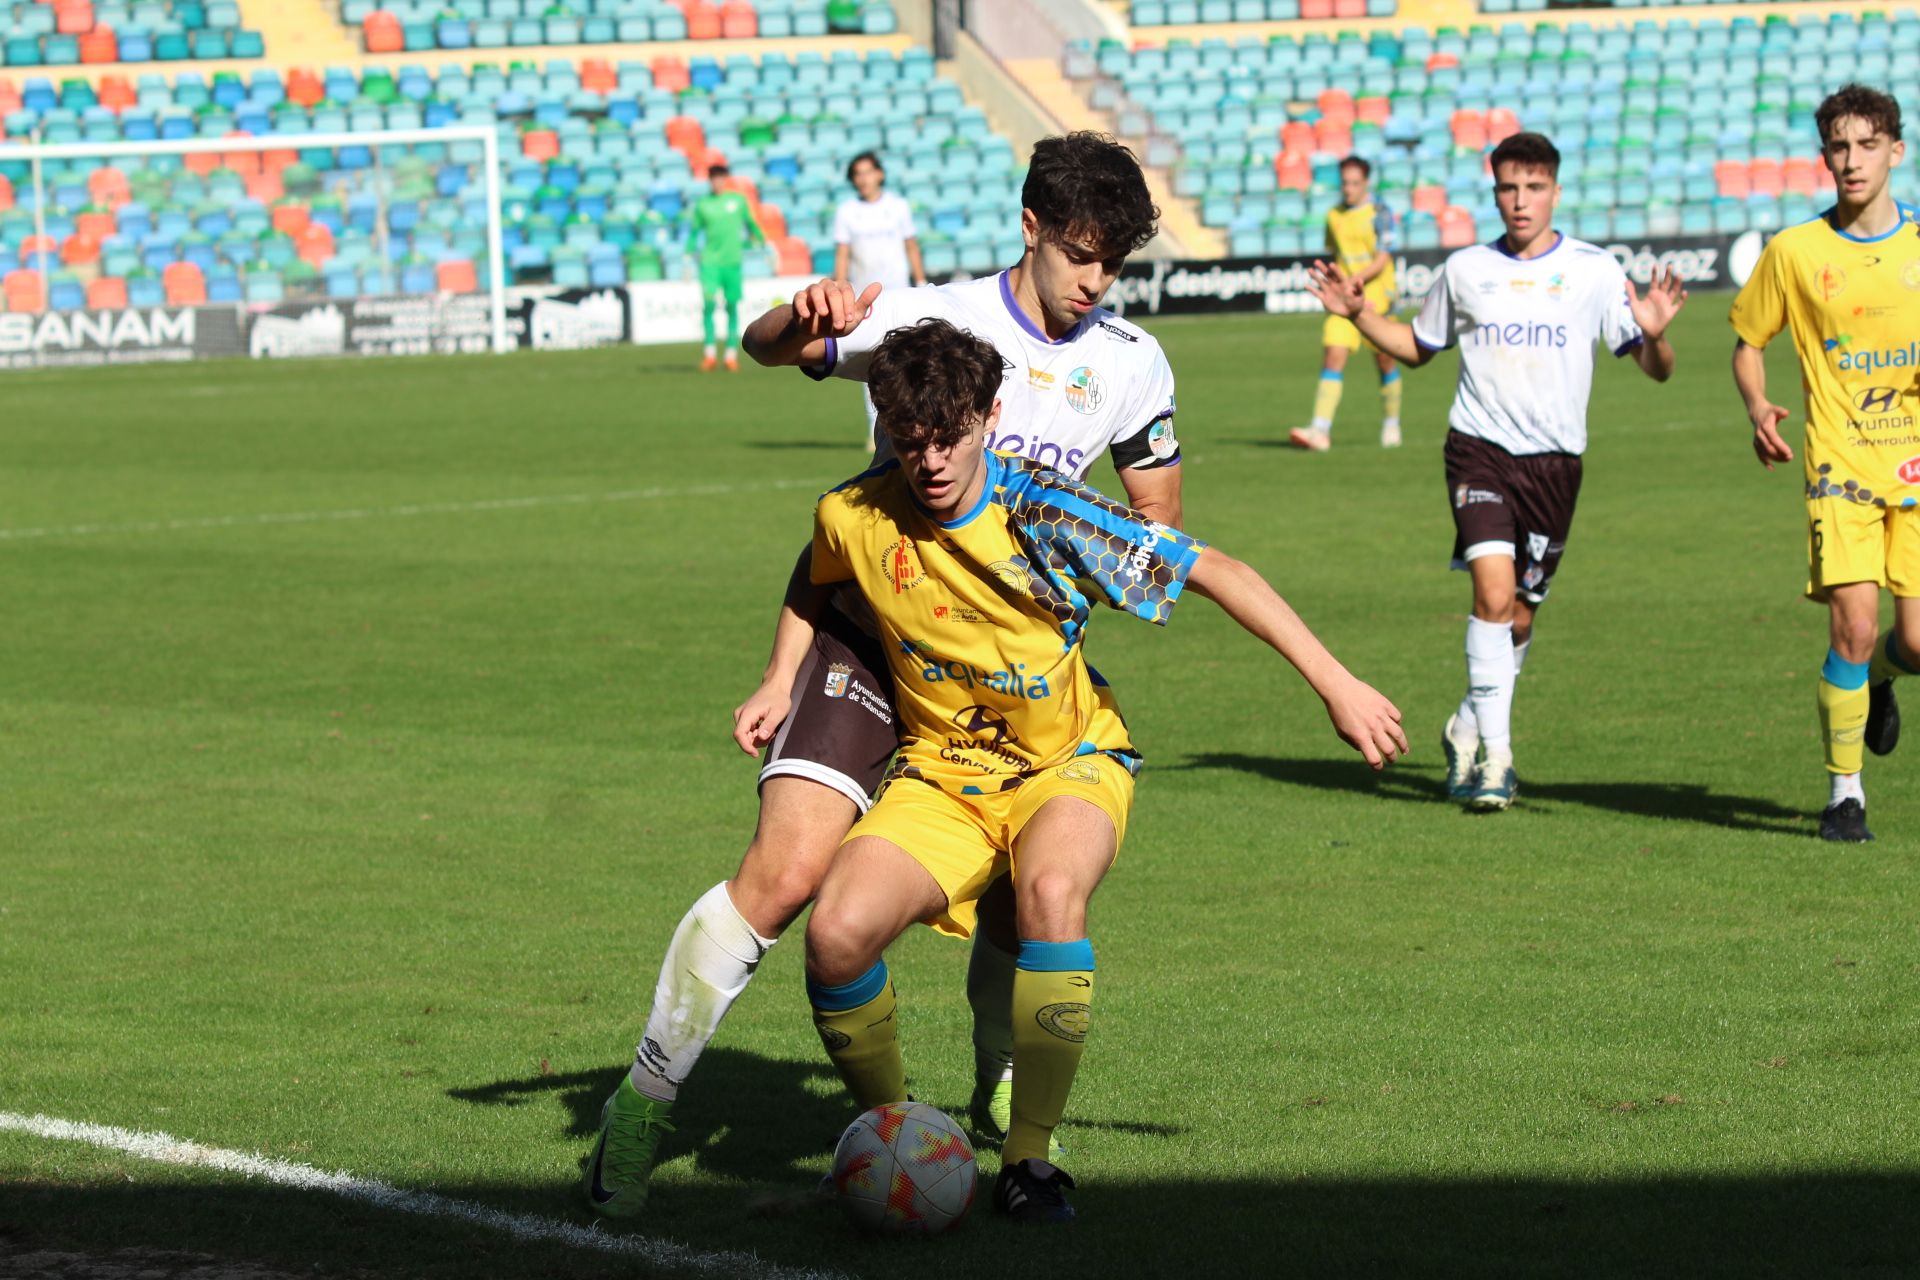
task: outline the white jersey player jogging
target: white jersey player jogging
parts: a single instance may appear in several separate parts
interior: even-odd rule
[[[910,266],[905,244],[918,236],[909,202],[897,194],[882,192],[874,201],[855,196],[843,201],[836,211],[833,227],[834,243],[849,248],[848,278],[856,292],[873,283],[880,283],[884,289],[904,289],[910,284]]]
[[[1174,386],[1170,365],[1155,338],[1103,308],[1095,307],[1064,338],[1052,340],[1017,306],[1006,272],[959,283],[894,291],[882,290],[866,319],[847,337],[828,340],[825,365],[804,369],[812,377],[838,376],[865,383],[869,356],[891,330],[932,318],[942,318],[989,341],[1000,352],[1005,368],[1000,432],[988,438],[988,448],[1024,456],[1079,480],[1103,450],[1111,453],[1115,469],[1149,469],[1177,464],[1181,458],[1173,424]]]
[[[1430,352],[1461,345],[1460,379],[1448,422],[1455,431],[1482,439],[1516,456],[1584,453],[1596,340],[1621,357],[1642,344],[1642,332],[1632,316],[1624,270],[1611,254],[1596,245],[1561,235],[1551,250],[1531,259],[1514,258],[1501,240],[1460,250],[1446,260],[1412,326],[1416,341]]]

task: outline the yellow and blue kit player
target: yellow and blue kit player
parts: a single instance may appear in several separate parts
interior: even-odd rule
[[[1378,768],[1407,749],[1395,706],[1340,665],[1257,572],[1036,462],[984,448],[1000,421],[1001,357],[990,343],[937,318],[892,332],[873,354],[867,386],[896,458],[827,494],[817,503],[809,575],[817,591],[854,589],[868,606],[895,685],[901,750],[877,799],[838,851],[807,924],[807,986],[819,1036],[862,1109],[907,1098],[885,947],[915,921],[966,937],[980,893],[1003,872],[1013,876],[1020,943],[1012,1001],[1016,1074],[995,1208],[1021,1221],[1060,1222],[1074,1215],[1063,1194],[1073,1181],[1046,1159],[1089,1031],[1095,967],[1087,903],[1115,857],[1125,832],[1140,760],[1110,688],[1085,661],[1081,645],[1095,601],[1164,624],[1186,587],[1217,600],[1244,627],[1283,654],[1322,696],[1338,733]],[[790,591],[765,683],[736,713],[736,740],[749,751],[772,739],[792,702],[794,677],[811,645],[808,611]]]
[[[1394,254],[1398,249],[1398,220],[1390,207],[1374,199],[1370,191],[1371,164],[1354,155],[1343,161],[1340,168],[1342,203],[1327,214],[1326,248],[1345,274],[1363,281],[1366,301],[1380,315],[1390,314],[1397,299]],[[1313,451],[1325,451],[1331,445],[1330,432],[1343,392],[1345,370],[1350,354],[1366,344],[1357,327],[1344,317],[1329,314],[1323,325],[1323,362],[1310,424],[1289,433],[1290,444]],[[1380,378],[1383,418],[1380,441],[1383,448],[1401,445],[1400,413],[1403,388],[1399,366],[1383,352],[1372,351]]]
[[[1819,829],[1823,840],[1870,841],[1861,776],[1865,749],[1887,755],[1899,740],[1899,715],[1891,682],[1920,670],[1920,339],[1920,231],[1914,210],[1893,200],[1888,178],[1904,157],[1898,102],[1877,90],[1849,84],[1826,99],[1816,113],[1825,162],[1836,181],[1835,207],[1772,237],[1729,315],[1737,337],[1733,371],[1754,428],[1755,453],[1768,470],[1794,456],[1777,430],[1789,411],[1768,401],[1762,349],[1785,328],[1790,328],[1805,391],[1804,483],[1807,503],[1808,597],[1830,607],[1830,646],[1816,690],[1830,791]],[[1882,637],[1877,630],[1881,588],[1895,596],[1896,624]]]

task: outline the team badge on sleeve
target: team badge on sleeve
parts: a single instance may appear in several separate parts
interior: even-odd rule
[[[1148,447],[1154,457],[1163,461],[1176,455],[1180,449],[1171,415],[1156,420],[1149,429],[1148,438]]]

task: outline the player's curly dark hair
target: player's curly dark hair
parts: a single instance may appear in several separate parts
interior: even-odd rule
[[[1496,176],[1502,164],[1514,164],[1526,169],[1542,169],[1557,180],[1561,159],[1560,152],[1546,136],[1532,132],[1519,132],[1508,137],[1497,145],[1489,158],[1489,168]]]
[[[1371,178],[1372,167],[1369,161],[1358,155],[1349,155],[1340,162],[1339,169],[1343,171],[1350,169],[1356,170],[1365,178]]]
[[[876,152],[872,150],[866,150],[857,154],[849,161],[845,172],[846,180],[851,183],[857,169],[863,162],[872,164],[884,177],[885,170]]]
[[[988,415],[1000,390],[1004,368],[1001,356],[989,342],[940,318],[890,330],[870,358],[867,385],[880,429],[902,443],[951,447],[966,436],[969,429]]]
[[[1022,206],[1035,214],[1043,238],[1073,241],[1094,249],[1103,258],[1127,256],[1145,246],[1154,237],[1160,212],[1152,200],[1138,160],[1130,150],[1105,133],[1082,131],[1041,139],[1034,147],[1022,193]]]
[[[1816,110],[1815,121],[1823,146],[1829,139],[1831,129],[1837,121],[1846,118],[1858,119],[1868,125],[1873,132],[1893,141],[1901,140],[1901,112],[1897,100],[1890,95],[1859,83],[1848,83],[1828,96]]]

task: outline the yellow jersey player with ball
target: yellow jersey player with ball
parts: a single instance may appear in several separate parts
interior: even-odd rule
[[[1806,394],[1804,473],[1808,510],[1809,598],[1828,604],[1831,643],[1817,688],[1830,791],[1818,834],[1827,841],[1869,841],[1862,784],[1863,748],[1884,755],[1894,748],[1900,731],[1892,680],[1920,670],[1920,336],[1920,233],[1913,210],[1892,199],[1889,174],[1904,159],[1899,106],[1891,96],[1863,86],[1848,85],[1827,98],[1816,114],[1824,161],[1837,182],[1837,204],[1817,218],[1780,232],[1771,240],[1730,312],[1736,341],[1732,370],[1753,426],[1755,454],[1769,470],[1794,458],[1778,429],[1790,411],[1768,401],[1762,349],[1785,328],[1790,328]],[[1881,588],[1892,589],[1897,621],[1884,637],[1877,634]]]

